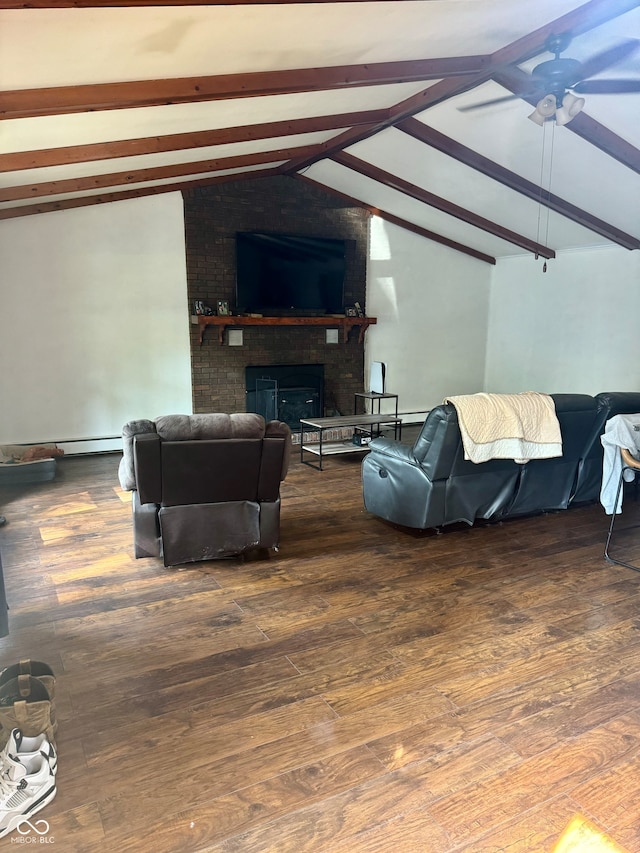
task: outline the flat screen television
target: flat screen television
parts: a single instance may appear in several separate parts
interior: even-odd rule
[[[236,308],[239,314],[258,313],[269,316],[344,314],[345,241],[340,239],[311,237],[259,232],[237,232],[236,237]]]

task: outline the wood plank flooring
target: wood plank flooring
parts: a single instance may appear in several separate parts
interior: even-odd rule
[[[0,489],[0,510],[8,519],[0,534],[11,633],[0,641],[0,666],[28,657],[49,662],[57,674],[59,772],[57,798],[42,811],[58,852],[127,851],[163,853],[481,853],[585,850],[640,852],[640,573],[608,564],[602,556],[608,520],[600,506],[439,534],[402,531],[367,514],[362,505],[359,458],[334,458],[321,473],[295,462],[283,487],[282,549],[268,560],[226,560],[166,569],[158,559],[133,559],[129,496],[117,487],[118,454],[62,459],[53,483]],[[571,821],[583,847],[556,846]],[[627,500],[622,519],[630,525],[639,509]],[[629,550],[640,531],[618,541]],[[10,849],[15,833],[0,841],[0,849]]]

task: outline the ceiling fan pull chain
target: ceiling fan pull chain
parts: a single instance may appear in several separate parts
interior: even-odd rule
[[[540,241],[541,219],[543,185],[544,162],[545,158],[545,152],[546,128],[543,126],[542,141],[542,149],[539,182],[539,192],[537,220],[536,241],[539,245]],[[538,259],[538,255],[536,252],[536,260]]]
[[[545,241],[544,245],[548,249],[548,237],[549,233],[550,211],[549,205],[550,197],[550,192],[553,167],[554,146],[555,138],[555,122],[553,122],[551,129],[551,140],[549,162],[548,184],[547,193],[547,201],[546,224]]]

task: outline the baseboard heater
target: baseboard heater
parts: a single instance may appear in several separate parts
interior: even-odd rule
[[[65,455],[81,455],[122,451],[122,439],[120,435],[117,436],[109,436],[85,438],[57,439],[51,439],[23,442],[13,442],[22,446],[47,445],[54,444],[59,448],[63,450]]]

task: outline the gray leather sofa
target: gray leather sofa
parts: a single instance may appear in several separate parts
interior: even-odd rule
[[[602,473],[602,446],[600,440],[607,419],[616,414],[640,412],[640,392],[607,392],[593,396],[582,394],[552,394],[562,435],[563,455],[559,458],[534,460],[522,465],[511,460],[492,460],[479,464],[465,460],[456,409],[451,403],[437,406],[430,411],[413,446],[385,438],[373,439],[362,466],[363,497],[366,509],[378,517],[403,526],[420,529],[438,528],[461,522],[471,525],[477,520],[495,521],[547,511],[566,509],[573,504],[598,500]]]
[[[123,427],[123,456],[118,470],[121,488],[132,491],[134,550],[136,558],[147,556],[163,557],[165,565],[170,566],[198,560],[209,560],[243,553],[252,549],[276,549],[279,543],[280,521],[280,483],[286,477],[291,451],[291,428],[279,421],[266,422],[258,413],[171,415],[149,420],[131,421]]]

